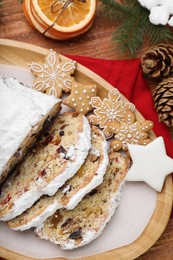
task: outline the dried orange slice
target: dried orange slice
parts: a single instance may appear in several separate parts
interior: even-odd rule
[[[30,0],[24,0],[23,3],[23,9],[25,16],[30,24],[30,25],[36,29],[41,33],[43,34],[45,30],[44,26],[41,25],[41,22],[43,22],[39,19],[40,22],[37,21],[33,15],[31,11],[31,4]],[[53,39],[60,39],[58,38],[49,32],[48,33],[47,31],[46,36]]]
[[[23,3],[23,9],[25,16],[32,27],[35,27],[31,20],[30,4],[30,0],[24,0]]]
[[[49,37],[59,39],[66,39],[74,37],[87,31],[90,27],[92,25],[95,14],[96,8],[96,0],[61,0],[57,1],[51,0],[24,0],[24,12],[27,18],[34,27],[42,33]]]

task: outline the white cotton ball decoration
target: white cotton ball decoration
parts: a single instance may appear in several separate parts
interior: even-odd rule
[[[168,24],[171,26],[173,26],[173,16],[169,19]]]
[[[157,7],[153,7],[150,11],[150,13],[149,18],[151,22],[152,23],[156,25],[160,24],[162,25],[166,25],[168,23],[169,15],[169,11],[168,13],[167,8],[163,7],[161,9],[160,6],[155,6]]]
[[[150,12],[149,18],[151,23],[157,25],[162,24],[160,25],[164,25],[168,24],[171,26],[173,26],[173,0],[138,0],[138,1],[141,5],[151,11]]]
[[[144,7],[145,7],[150,10],[151,8],[157,5],[159,1],[157,0],[138,0],[140,4]]]

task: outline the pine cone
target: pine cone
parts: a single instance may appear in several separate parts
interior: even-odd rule
[[[158,44],[160,45],[154,47],[149,50],[142,56],[141,60],[141,64],[144,74],[145,74],[151,78],[157,78],[168,77],[172,75],[173,75],[173,46],[164,44]]]
[[[169,127],[173,126],[173,77],[168,77],[170,78],[165,79],[161,82],[159,84],[156,88],[153,94],[155,106],[154,107],[156,111],[158,114],[159,121],[162,121]]]

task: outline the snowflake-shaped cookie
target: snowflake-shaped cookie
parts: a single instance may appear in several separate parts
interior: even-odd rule
[[[76,66],[76,61],[71,60],[65,61],[61,61],[60,58],[55,51],[51,50],[45,58],[45,63],[41,64],[33,62],[30,65],[31,72],[36,76],[36,80],[35,78],[33,85],[33,88],[49,95],[53,95],[59,98],[60,97],[62,96],[62,91],[66,92],[70,92],[72,84],[72,79],[73,79],[70,75],[74,73]]]
[[[127,151],[127,145],[128,143],[133,144],[145,145],[152,141],[149,137],[148,131],[149,132],[153,127],[153,122],[149,120],[145,120],[143,123],[139,123],[141,122],[135,120],[135,115],[133,118],[131,117],[132,120],[130,120],[127,122],[113,123],[109,125],[109,126],[114,134],[115,134],[114,137],[115,139],[111,141],[110,146],[114,151],[118,151],[121,149],[125,151]]]
[[[97,94],[97,86],[93,84],[87,85],[81,84],[73,80],[72,84],[71,93],[63,102],[63,103],[71,108],[73,108],[76,112],[80,112],[84,114],[84,115],[88,113],[89,111],[93,110],[93,107],[91,105],[91,98],[96,96]]]
[[[120,98],[120,94],[118,90],[114,89],[115,90],[110,91],[108,95],[108,98],[104,98],[103,101],[98,97],[94,97],[91,99],[91,103],[94,108],[96,108],[93,113],[96,115],[92,115],[89,117],[89,121],[91,124],[98,125],[102,128],[106,138],[110,138],[114,135],[113,134],[110,127],[109,126],[110,123],[114,122],[118,122],[125,121],[125,119],[133,113],[135,109],[135,106],[131,103],[128,102],[124,103],[123,102]]]
[[[160,24],[162,25],[166,25],[167,23],[171,26],[173,26],[173,1],[171,0],[138,0],[140,4],[150,10],[150,14],[149,16],[150,22],[156,25]]]

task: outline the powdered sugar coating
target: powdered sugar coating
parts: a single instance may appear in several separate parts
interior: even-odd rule
[[[81,201],[85,194],[89,193],[89,192],[102,183],[104,174],[102,174],[106,172],[106,170],[108,163],[107,147],[107,143],[108,142],[104,141],[102,142],[102,146],[104,158],[102,162],[97,170],[97,175],[95,175],[90,183],[82,189],[81,189],[73,196],[72,197],[68,203],[65,208],[70,209],[68,210],[75,208],[80,201]],[[92,147],[91,146],[91,151],[95,153],[98,157],[98,151]]]
[[[55,213],[55,211],[61,208],[73,209],[82,199],[89,192],[100,184],[102,183],[104,174],[105,174],[108,163],[107,147],[107,143],[101,130],[95,127],[92,127],[93,130],[91,136],[92,136],[93,144],[97,141],[99,144],[99,149],[97,149],[92,144],[88,156],[89,157],[94,154],[101,158],[98,166],[94,168],[94,173],[92,169],[91,171],[94,175],[90,182],[83,187],[78,190],[72,195],[71,195],[69,200],[67,204],[63,204],[63,199],[62,195],[70,190],[70,184],[69,186],[70,180],[63,190],[58,191],[53,200],[50,202],[49,198],[45,198],[47,199],[46,203],[47,203],[43,211],[41,210],[31,218],[32,217],[27,217],[31,215],[31,211],[27,212],[22,215],[22,219],[21,221],[13,219],[9,225],[11,229],[18,230],[22,231],[42,224],[47,218]],[[37,207],[44,205],[44,200],[40,199],[37,205]],[[37,212],[36,208],[32,207],[31,210]],[[97,132],[100,135],[96,135]],[[76,185],[76,189],[78,188]],[[87,164],[87,158],[86,161]]]
[[[111,218],[119,204],[121,191],[124,184],[125,178],[130,165],[130,161],[128,157],[122,155],[117,153],[110,152],[109,155],[110,164],[109,165],[103,181],[99,186],[86,196],[83,199],[73,210],[62,209],[57,211],[57,212],[46,220],[42,225],[38,226],[35,230],[36,235],[44,239],[49,240],[54,243],[59,245],[63,249],[70,250],[87,244],[98,237],[101,234],[107,223]]]
[[[117,192],[113,194],[111,194],[111,198],[110,201],[111,201],[109,209],[108,215],[103,224],[97,232],[93,229],[94,230],[89,230],[84,234],[82,242],[81,241],[80,246],[86,245],[87,244],[94,240],[101,235],[106,225],[110,220],[114,214],[117,207],[119,206],[122,193],[123,188],[125,185],[125,181],[123,181],[120,186]],[[60,244],[61,248],[65,250],[69,250],[79,247],[75,245],[74,240],[70,239],[72,240],[65,241],[67,242],[65,243]],[[55,244],[57,243],[56,240],[50,242],[56,243]],[[36,231],[38,232],[39,228],[38,226],[38,230],[36,227]],[[46,239],[45,236],[44,239]],[[47,239],[49,239],[48,237]]]
[[[45,210],[43,213],[36,217],[31,221],[25,224],[20,226],[20,227],[21,228],[17,227],[12,228],[12,229],[17,231],[18,230],[23,231],[28,229],[32,227],[36,227],[46,220],[50,215],[54,214],[54,213],[56,210],[57,206],[57,202],[54,202],[54,203],[48,206],[45,213]],[[42,222],[40,224],[40,218]]]
[[[5,78],[1,76],[0,79],[0,119],[1,123],[0,130],[0,154],[4,154],[0,158],[0,175],[2,172],[4,167],[8,161],[14,154],[21,144],[27,135],[33,128],[37,128],[38,123],[59,100],[53,96],[48,96],[23,85],[13,78]]]
[[[76,144],[74,148],[74,153],[71,153],[72,150],[70,146],[70,150],[71,158],[73,159],[72,162],[68,160],[65,168],[64,171],[48,183],[46,183],[40,182],[40,179],[33,183],[29,190],[21,194],[19,198],[17,198],[14,202],[13,207],[5,213],[5,215],[2,214],[0,220],[5,221],[11,220],[12,219],[19,215],[34,204],[42,195],[46,194],[50,196],[54,195],[55,193],[58,189],[60,187],[64,184],[66,180],[72,177],[78,170],[84,162],[84,161],[88,154],[88,151],[91,145],[90,140],[90,126],[85,116],[82,116],[83,125],[82,130],[79,134],[78,142]]]
[[[80,246],[86,245],[101,235],[106,225],[110,220],[114,214],[116,209],[120,203],[121,195],[122,195],[122,191],[125,185],[125,179],[120,185],[116,193],[112,193],[110,196],[110,203],[109,210],[107,216],[107,217],[104,222],[100,227],[100,228],[97,232],[94,230],[88,230],[88,231],[84,233],[82,241],[80,244]],[[78,247],[78,246],[75,245],[75,240],[69,239],[71,240],[63,241],[64,240],[60,241],[57,242],[55,238],[52,237],[51,240],[50,238],[46,233],[42,231],[43,227],[44,227],[44,223],[35,228],[35,232],[38,236],[46,240],[50,240],[50,241],[56,244],[59,244],[62,249],[67,250],[71,250]]]

